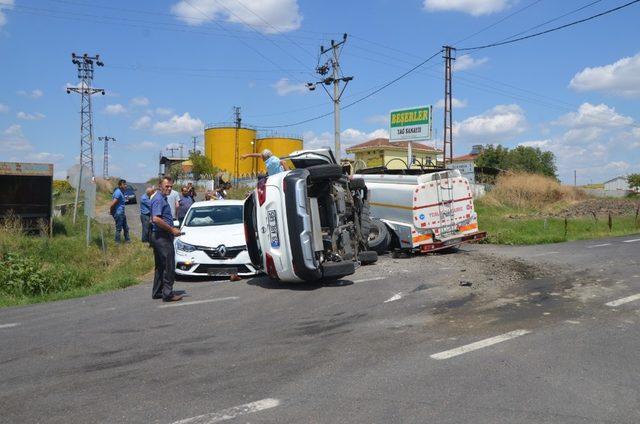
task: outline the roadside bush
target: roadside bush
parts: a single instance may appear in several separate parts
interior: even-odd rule
[[[68,193],[73,191],[74,190],[70,183],[66,180],[54,180],[53,183],[52,190],[56,193]]]
[[[493,206],[503,206],[521,208],[523,209],[528,208],[543,209],[559,202],[573,202],[585,199],[587,197],[584,192],[574,187],[570,186],[561,185],[556,179],[538,174],[522,173],[499,176],[495,186],[482,200],[487,204]]]
[[[3,271],[0,275],[0,293],[16,296],[25,296],[42,295],[56,289],[50,284],[46,275],[37,261],[32,258],[25,257],[12,253],[6,253],[0,260],[0,265]]]

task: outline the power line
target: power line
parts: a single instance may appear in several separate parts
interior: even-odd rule
[[[556,27],[550,29],[525,36],[505,41],[478,46],[462,48],[458,48],[457,50],[462,51],[479,50],[514,43],[546,34],[592,20],[617,11],[637,3],[640,2],[640,0],[634,0],[622,5],[591,16]]]
[[[524,11],[541,2],[543,0],[534,0],[534,1],[523,7],[515,11],[501,19],[492,24],[481,29],[475,32],[470,35],[453,43],[456,44],[465,41],[479,34],[496,26],[514,16]]]
[[[342,107],[342,109],[345,109],[355,105],[369,98],[407,76],[424,65],[444,51],[441,49],[423,61],[397,77],[393,79],[366,95]],[[295,126],[314,121],[323,118],[332,114],[334,112],[329,112],[318,116],[293,123],[281,125],[263,126],[256,126],[260,129],[281,128]]]

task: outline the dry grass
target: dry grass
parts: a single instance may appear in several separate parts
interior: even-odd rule
[[[584,192],[574,187],[562,185],[552,178],[536,174],[518,173],[499,177],[494,188],[487,194],[482,201],[488,205],[502,207],[511,207],[521,209],[536,209],[541,210],[553,207],[559,203],[568,204],[582,200],[587,197]]]

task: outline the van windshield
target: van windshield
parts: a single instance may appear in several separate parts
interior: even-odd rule
[[[197,227],[214,226],[240,224],[243,223],[243,205],[221,205],[219,206],[210,206],[192,207],[189,211],[185,219],[185,226],[190,227]]]

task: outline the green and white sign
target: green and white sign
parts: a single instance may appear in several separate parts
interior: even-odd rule
[[[432,127],[432,106],[420,106],[412,108],[395,110],[390,112],[390,141],[426,141],[431,139]]]

